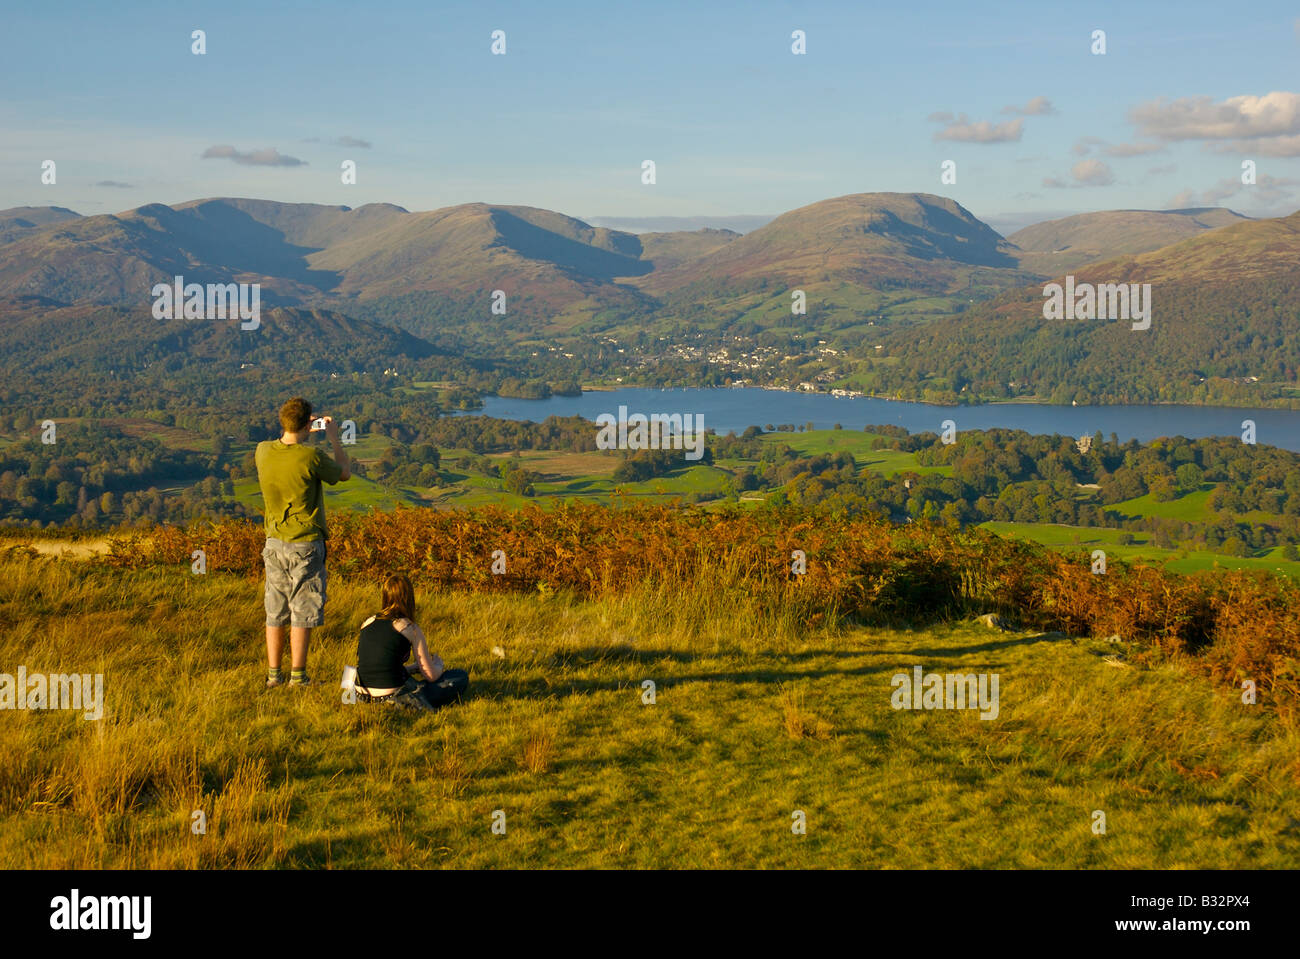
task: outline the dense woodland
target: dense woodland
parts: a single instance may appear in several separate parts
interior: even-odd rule
[[[1129,323],[1105,320],[1049,321],[1042,318],[1043,299],[1037,290],[1020,291],[974,307],[962,315],[887,336],[884,345],[891,362],[873,366],[875,388],[905,398],[942,402],[1036,396],[1054,403],[1140,404],[1170,402],[1240,405],[1294,404],[1300,396],[1300,276],[1241,278],[1229,286],[1191,283],[1155,284],[1150,330],[1133,332]]]
[[[131,436],[111,428],[87,428],[71,425],[55,430],[53,444],[29,437],[0,448],[0,520],[7,524],[86,526],[184,521],[204,516],[245,515],[244,509],[234,502],[232,482],[216,475],[223,451],[221,443],[214,443],[211,454],[169,449],[156,440]]]
[[[1223,438],[1159,441],[1146,445],[1093,436],[1089,453],[1080,453],[1073,437],[1035,436],[1019,431],[993,430],[961,434],[956,442],[946,446],[932,432],[891,440],[890,448],[914,452],[922,465],[952,466],[952,475],[907,472],[895,477],[846,470],[845,455],[798,458],[787,448],[782,468],[738,475],[742,488],[778,488],[772,503],[790,502],[807,505],[831,500],[850,510],[875,510],[898,519],[927,519],[962,525],[992,520],[1104,527],[1151,532],[1158,547],[1197,546],[1236,555],[1284,544],[1291,559],[1300,540],[1300,457],[1287,451]],[[1159,504],[1208,488],[1209,522],[1126,514],[1114,504],[1149,494]],[[801,472],[789,478],[790,468]]]

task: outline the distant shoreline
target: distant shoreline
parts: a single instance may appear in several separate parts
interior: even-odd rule
[[[610,393],[625,390],[646,390],[666,392],[693,390],[698,391],[721,391],[748,390],[785,393],[804,396],[819,396],[831,399],[864,399],[895,403],[930,406],[939,409],[956,409],[1020,405],[1067,409],[1106,409],[1147,407],[1152,408],[1173,407],[1217,409],[1267,410],[1281,412],[1300,412],[1300,398],[1290,401],[1296,405],[1281,406],[1163,401],[1148,403],[1097,403],[1081,404],[1053,403],[1045,399],[1030,397],[947,403],[855,392],[845,395],[837,395],[827,391],[811,391],[788,387],[752,385],[734,386],[686,386],[660,387],[630,384],[616,386],[582,385],[582,393]],[[530,401],[545,402],[549,397]],[[512,400],[519,398],[505,397]]]

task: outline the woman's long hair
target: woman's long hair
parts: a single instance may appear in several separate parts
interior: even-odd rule
[[[396,574],[388,577],[382,588],[382,608],[378,616],[387,619],[405,618],[415,622],[416,606],[413,587],[410,581],[405,575]]]

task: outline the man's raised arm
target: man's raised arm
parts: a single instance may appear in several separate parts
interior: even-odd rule
[[[341,473],[339,480],[344,481],[350,479],[350,460],[341,442],[338,425],[330,416],[324,416],[326,437],[332,445],[334,462],[340,467]]]

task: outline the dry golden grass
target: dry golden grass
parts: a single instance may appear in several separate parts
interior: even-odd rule
[[[614,454],[602,451],[572,452],[537,450],[519,451],[518,459],[525,468],[539,472],[546,481],[562,481],[592,476],[604,476],[609,474],[618,461]],[[515,460],[514,454],[488,454],[489,459],[496,463]]]
[[[1173,573],[1160,568],[1114,562],[1104,576],[1092,575],[1086,554],[1068,558],[1041,546],[1006,540],[978,528],[959,531],[920,522],[900,528],[871,517],[847,517],[828,510],[695,510],[638,504],[618,508],[566,502],[551,509],[484,507],[471,511],[407,510],[332,518],[330,556],[340,572],[378,576],[402,569],[428,587],[506,593],[567,591],[580,596],[608,597],[643,589],[704,595],[705,591],[767,618],[806,627],[850,617],[862,622],[909,627],[992,611],[1019,625],[1083,636],[1120,636],[1153,656],[1192,654],[1203,667],[1233,687],[1248,679],[1296,722],[1300,690],[1300,587],[1284,578],[1258,572]],[[109,561],[124,568],[189,564],[192,550],[205,549],[209,570],[241,572],[253,580],[261,575],[262,529],[255,524],[230,521],[134,532],[112,540]],[[806,575],[790,576],[790,555],[797,548],[807,556]],[[504,552],[507,572],[494,574],[491,557]]]
[[[97,722],[60,712],[0,710],[0,868],[764,867],[778,860],[793,867],[1276,868],[1300,865],[1300,739],[1272,704],[1244,705],[1238,691],[1212,682],[1185,652],[1142,657],[1138,645],[1124,644],[1129,669],[1106,666],[1113,644],[951,622],[910,629],[867,627],[774,604],[735,586],[746,556],[724,556],[705,568],[680,567],[675,589],[663,578],[582,598],[568,589],[521,592],[434,589],[418,578],[419,620],[445,662],[471,672],[466,703],[425,716],[342,702],[336,679],[354,656],[357,629],[378,599],[374,577],[332,569],[326,626],[314,633],[310,662],[315,688],[265,690],[260,585],[255,578],[217,571],[194,577],[186,566],[133,568],[15,553],[0,556],[0,671],[97,672],[105,676],[106,714]],[[1000,673],[1001,714],[989,723],[970,713],[895,711],[889,676],[917,664],[944,670]],[[791,838],[790,812],[807,811],[808,835]],[[489,831],[497,808],[508,814],[508,839]],[[1110,832],[1093,836],[1090,815],[1106,810]],[[641,683],[656,682],[656,703],[644,704]]]
[[[830,738],[834,728],[833,724],[806,710],[804,706],[804,694],[802,690],[787,686],[781,691],[780,702],[784,716],[784,724],[787,735],[792,739],[811,738],[824,740]]]
[[[541,730],[530,735],[523,747],[523,767],[532,774],[538,774],[546,772],[553,758],[555,746],[555,736],[548,730]]]

